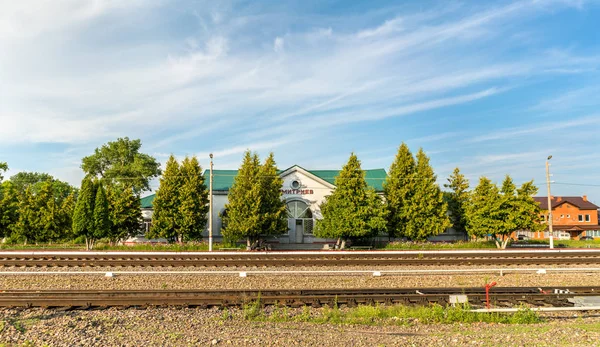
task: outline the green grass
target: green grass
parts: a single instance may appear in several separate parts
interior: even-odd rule
[[[496,248],[495,241],[462,241],[451,243],[420,242],[414,242],[408,241],[406,242],[391,242],[385,245],[384,245],[383,249],[388,250],[423,250],[446,249],[467,249]]]
[[[256,301],[244,307],[244,319],[255,321],[286,322],[306,322],[322,324],[393,325],[409,325],[417,323],[428,324],[478,323],[517,324],[528,324],[539,323],[544,320],[534,311],[524,308],[515,313],[491,313],[471,312],[469,307],[445,307],[437,305],[417,307],[394,305],[396,306],[385,306],[379,305],[373,306],[363,305],[353,308],[341,310],[336,305],[312,311],[306,306],[301,313],[290,314],[287,309],[276,307],[269,315],[262,309],[259,302]]]
[[[124,245],[111,245],[107,243],[98,243],[94,246],[94,250],[103,251],[171,251],[175,252],[192,251],[208,251],[209,247],[207,242],[189,242],[191,243],[177,244],[148,244]],[[47,244],[31,244],[27,245],[19,244],[4,244],[0,245],[0,250],[36,250],[53,249],[76,250],[85,250],[85,245],[81,244],[67,243],[51,243]],[[237,248],[241,250],[245,250],[245,245],[232,245],[213,243],[213,250],[218,250],[221,248]]]

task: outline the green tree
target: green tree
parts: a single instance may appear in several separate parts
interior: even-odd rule
[[[181,233],[182,224],[179,208],[180,204],[179,195],[182,183],[181,174],[181,170],[179,164],[172,154],[167,162],[164,173],[160,179],[160,184],[153,202],[153,208],[152,227],[147,236],[150,238],[162,237],[171,240],[177,238]]]
[[[37,216],[37,225],[35,225],[37,230],[36,241],[41,242],[55,241],[61,238],[60,219],[60,205],[57,205],[53,190],[52,181],[47,181],[42,184],[39,192],[35,196],[35,209]]]
[[[19,218],[19,197],[17,191],[14,186],[10,181],[0,183],[0,237],[6,237],[10,236],[12,230],[15,226]]]
[[[32,172],[18,172],[18,173],[10,177],[10,180],[14,185],[18,192],[24,192],[28,187],[35,195],[39,190],[42,183],[55,180],[52,175],[46,173]]]
[[[0,162],[0,183],[3,179],[3,173],[8,170],[8,166],[6,162]]]
[[[130,236],[134,236],[140,232],[140,226],[142,221],[140,200],[137,194],[130,188],[122,189],[114,188],[106,189],[109,202],[110,228],[107,236],[112,244],[114,244],[121,240]]]
[[[196,157],[189,158],[187,156],[183,161],[180,168],[181,182],[178,196],[179,204],[178,209],[181,229],[178,238],[181,243],[184,238],[190,240],[198,240],[202,238],[202,233],[205,229],[207,225],[207,215],[209,211],[209,200],[208,193],[201,167]]]
[[[451,224],[448,214],[447,205],[444,201],[442,192],[436,181],[436,177],[429,163],[429,159],[421,148],[417,154],[417,163],[415,172],[416,179],[414,183],[414,189],[406,205],[407,209],[407,221],[405,227],[405,236],[412,240],[425,241],[428,237],[437,235],[445,231]]]
[[[487,177],[481,177],[477,186],[470,194],[470,198],[465,210],[465,214],[467,222],[466,227],[470,236],[477,238],[496,235],[497,231],[502,228],[502,219],[500,213],[501,204],[502,204],[500,193],[497,186],[490,181]],[[496,245],[500,248],[498,241]]]
[[[60,207],[59,222],[58,220],[60,232],[64,240],[74,238],[72,227],[73,223],[73,216],[75,208],[76,200],[77,200],[75,192],[71,192],[62,202]]]
[[[21,240],[26,244],[30,241],[35,242],[37,234],[36,235],[37,228],[40,223],[38,214],[36,211],[36,202],[35,197],[31,192],[29,188],[27,188],[24,193],[19,196],[18,220],[17,221],[13,228],[13,238]]]
[[[261,234],[262,230],[261,218],[260,213],[262,196],[258,177],[260,170],[260,164],[257,154],[251,154],[250,151],[246,151],[241,165],[230,189],[228,193],[228,202],[225,206],[227,213],[227,226],[222,230],[222,234],[225,239],[232,241],[242,238],[246,238],[247,242],[247,247],[250,248],[253,242],[257,240]]]
[[[90,177],[86,176],[83,180],[73,215],[73,232],[76,237],[85,236],[86,245],[86,249],[90,250],[93,245],[95,227],[94,224],[94,213],[96,190],[96,186]]]
[[[93,220],[94,230],[92,234],[91,249],[95,241],[96,240],[105,237],[109,235],[110,228],[110,224],[109,209],[108,202],[105,190],[102,184],[98,182],[94,201]]]
[[[260,168],[258,173],[259,177],[261,196],[260,217],[261,231],[262,235],[280,235],[286,232],[288,228],[287,223],[287,219],[286,204],[282,198],[281,189],[283,185],[283,180],[279,175],[273,153],[270,153],[264,163]]]
[[[416,164],[412,154],[406,144],[402,143],[399,148],[394,161],[390,167],[388,176],[383,185],[387,215],[387,232],[390,239],[406,235],[406,227],[409,217],[407,205],[411,198],[415,188],[415,170]]]
[[[331,195],[327,196],[321,206],[323,220],[317,221],[315,228],[315,236],[326,238],[337,238],[343,250],[348,239],[374,236],[386,230],[386,211],[382,202],[373,189],[367,186],[364,172],[356,155],[353,152],[335,180],[335,188]]]
[[[159,176],[161,172],[159,163],[151,156],[139,152],[141,145],[141,140],[131,140],[127,137],[123,138],[119,138],[115,141],[106,143],[101,147],[95,149],[94,154],[83,158],[81,167],[85,173],[102,179],[106,184],[106,186],[113,186],[120,185],[121,188],[132,187],[137,194],[150,190],[149,183],[151,179]]]
[[[537,187],[533,186],[533,181],[526,182],[518,189],[509,175],[506,175],[501,187],[500,206],[498,216],[500,220],[500,226],[495,235],[496,243],[498,247],[504,249],[509,241],[512,233],[517,231],[524,230],[539,231],[543,227],[539,222],[540,207],[531,197],[537,193]]]
[[[453,227],[457,232],[466,233],[466,224],[467,222],[465,214],[465,209],[470,197],[469,190],[469,182],[461,172],[457,166],[454,170],[451,176],[447,179],[448,183],[443,186],[451,191],[445,194],[448,205],[448,209],[450,212],[450,216]]]

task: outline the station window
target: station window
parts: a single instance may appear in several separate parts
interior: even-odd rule
[[[565,217],[568,219],[570,219],[570,215],[569,214]]]
[[[563,213],[562,215],[561,213],[560,218],[563,219],[564,217]]]
[[[588,214],[589,215],[585,215],[585,220],[586,222],[590,222],[590,215]]]
[[[579,222],[583,222],[584,221],[583,216],[584,215],[578,215],[578,220]]]
[[[540,219],[541,221],[545,221],[546,220],[546,216],[544,215],[540,215]]]

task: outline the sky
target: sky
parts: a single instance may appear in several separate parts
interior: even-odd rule
[[[354,151],[366,169],[389,167],[401,142],[406,142],[415,154],[421,146],[428,155],[441,184],[457,166],[475,186],[480,176],[486,176],[499,183],[509,173],[518,184],[533,179],[545,196],[545,160],[551,154],[552,195],[585,195],[600,206],[600,34],[600,1],[571,0],[523,1],[305,1],[30,0],[26,1],[0,0],[0,159],[11,167],[5,178],[20,171],[45,171],[78,187],[83,176],[80,160],[102,144],[123,137],[142,140],[142,150],[164,164],[171,153],[177,156],[196,155],[205,169],[209,165],[208,153],[214,153],[214,169],[236,169],[248,148],[264,156],[272,151],[280,169],[296,164],[308,169],[340,169]]]

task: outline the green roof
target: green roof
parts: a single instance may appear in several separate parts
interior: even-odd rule
[[[213,170],[213,190],[220,191],[228,191],[233,184],[235,176],[237,175],[238,170]],[[383,191],[383,183],[387,175],[384,169],[373,169],[369,170],[364,170],[367,185],[379,192]],[[333,185],[336,177],[339,175],[340,170],[304,170]],[[152,208],[152,202],[155,195],[153,194],[140,199],[142,208]],[[206,184],[209,180],[209,170],[205,170],[204,175]],[[288,169],[278,171],[281,173],[288,170]]]
[[[141,208],[152,208],[152,203],[154,199],[155,195],[156,194],[154,194],[141,198]]]

